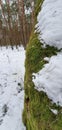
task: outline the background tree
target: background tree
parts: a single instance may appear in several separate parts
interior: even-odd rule
[[[0,37],[2,36],[2,39],[0,41],[0,45],[16,45],[16,46],[21,44],[22,43],[25,47],[28,42],[30,34],[34,24],[34,2],[33,0],[29,0],[29,3],[28,0],[0,0],[0,20],[1,24],[0,33],[1,36]]]

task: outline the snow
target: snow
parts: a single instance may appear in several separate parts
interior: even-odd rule
[[[49,98],[50,99],[54,102],[52,103],[56,103],[58,105],[62,106],[62,52],[60,53],[58,53],[57,56],[53,56],[49,59],[49,63],[45,64],[42,70],[41,69],[38,73],[34,74],[32,75],[34,75],[33,80],[33,81],[35,85],[35,89],[39,90],[37,91],[42,91],[46,93]]]
[[[43,43],[43,47],[46,47],[46,45],[57,47],[58,49],[62,49],[62,0],[44,0],[43,4],[37,18],[38,22],[36,26],[36,28],[35,32],[38,31],[39,33],[39,38],[42,43]],[[38,91],[43,91],[48,97],[52,102],[52,103],[56,103],[58,105],[62,106],[62,51],[61,51],[56,54],[58,55],[53,56],[49,58],[50,57],[44,57],[44,61],[48,61],[46,62],[48,63],[44,64],[43,69],[42,69],[37,73],[33,73],[33,79],[32,79],[34,83],[35,87]],[[49,109],[54,113],[57,114],[57,111],[53,109]]]
[[[59,112],[55,109],[50,109],[52,113],[54,113],[56,116],[58,113]]]
[[[50,58],[46,57],[45,56],[44,61],[47,61],[48,62]]]
[[[40,32],[39,37],[40,41],[44,44],[45,44],[56,47],[59,49],[62,48],[62,0],[44,0],[43,4],[41,8],[41,11],[39,13],[38,18],[37,16],[38,24],[36,26],[38,32]]]
[[[57,54],[57,56],[52,56],[49,61],[49,63],[45,64],[43,69],[38,72],[37,74],[32,74],[35,75],[35,78],[33,78],[33,81],[35,85],[35,88],[39,91],[41,91],[46,92],[46,93],[51,100],[55,103],[60,105],[61,107],[62,105],[62,53],[58,53],[60,54]]]
[[[32,9],[30,7],[28,8],[27,9],[25,5],[25,13],[26,15],[30,15],[32,13]]]
[[[17,49],[14,47],[13,51],[10,46],[6,49],[6,47],[0,47],[0,130],[26,130],[25,126],[23,124],[22,119],[22,115],[24,104],[24,83],[23,85],[24,79],[24,74],[25,70],[24,66],[25,56],[25,51],[23,47],[22,46]]]

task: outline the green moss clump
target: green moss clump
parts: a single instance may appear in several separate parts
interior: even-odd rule
[[[30,73],[37,72],[38,69],[38,71],[42,68],[43,68],[44,63],[45,65],[44,57],[51,57],[52,55],[56,55],[57,51],[57,48],[52,47],[48,46],[45,47],[47,48],[43,48],[42,45],[38,39],[38,34],[34,33],[33,33],[30,39],[29,44],[27,48],[26,57],[27,57],[26,62],[27,66],[26,64],[26,70],[27,72],[30,65],[30,70],[29,68],[30,72]]]

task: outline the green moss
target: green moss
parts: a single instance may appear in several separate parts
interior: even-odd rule
[[[35,16],[37,17],[38,14],[41,8],[41,6],[43,2],[43,0],[37,0],[36,3],[37,3],[35,9]]]
[[[28,46],[27,44],[26,57],[25,66],[26,70],[25,75],[25,80],[24,84],[25,88],[25,97],[24,106],[23,119],[24,123],[26,126],[27,130],[62,130],[62,116],[61,111],[62,113],[62,108],[61,108],[55,104],[52,104],[52,103],[48,98],[46,94],[47,93],[42,92],[38,92],[34,87],[35,87],[32,81],[32,74],[37,72],[45,66],[43,65],[47,63],[44,61],[44,57],[51,57],[52,55],[56,55],[58,51],[57,48],[52,47],[48,46],[45,47],[47,48],[43,48],[42,45],[38,39],[38,34],[36,33],[32,33],[30,39]],[[58,115],[54,115],[49,108],[58,110]],[[40,1],[42,0],[38,0]]]
[[[39,69],[41,69],[45,63],[44,58],[44,57],[48,56],[46,57],[50,57],[54,54],[55,55],[57,51],[57,49],[53,47],[47,46],[45,47],[47,48],[43,48],[41,43],[40,42],[37,37],[39,36],[37,35],[39,34],[33,33],[30,39],[29,44],[27,48],[26,56],[27,58],[26,62],[27,66],[26,69],[28,72],[28,68],[30,65],[30,70],[31,72],[29,73],[36,72],[37,72],[37,67],[39,72]]]
[[[59,113],[58,116],[56,116],[49,110],[51,109],[49,108],[56,109],[61,113],[61,109],[58,105],[57,107],[56,104],[52,104],[50,100],[48,99],[47,95],[43,92],[38,92],[38,91],[34,89],[34,85],[32,81],[32,73],[37,72],[44,67],[44,64],[46,64],[44,60],[43,60],[45,56],[50,57],[53,55],[56,55],[57,51],[58,51],[57,48],[52,47],[48,46],[45,48],[42,47],[42,45],[38,39],[38,34],[34,33],[36,34],[33,33],[30,39],[30,41],[27,47],[26,56],[25,69],[26,67],[25,80],[25,104],[24,111],[25,109],[24,115],[25,121],[24,121],[27,127],[27,130],[36,130],[34,129],[39,130],[61,130],[62,126],[62,121],[60,119],[61,117]],[[27,100],[29,97],[29,101]]]

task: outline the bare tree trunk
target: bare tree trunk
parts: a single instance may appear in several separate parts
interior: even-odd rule
[[[27,41],[26,36],[26,28],[27,30],[26,25],[26,20],[25,13],[24,4],[24,0],[18,0],[19,13],[19,18],[21,31],[22,38],[22,42],[25,46]]]
[[[8,20],[9,29],[11,30],[11,15],[10,8],[10,4],[9,0],[6,0],[7,8]]]
[[[33,29],[34,26],[34,14],[35,16],[34,11],[34,0],[31,0],[31,11],[32,9],[31,18],[31,23]]]

